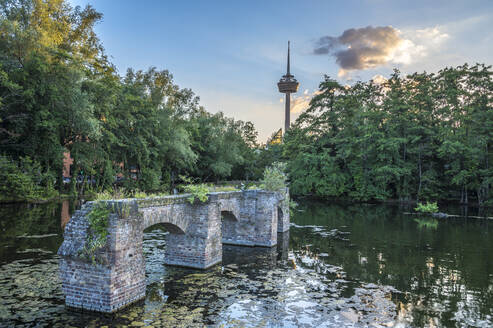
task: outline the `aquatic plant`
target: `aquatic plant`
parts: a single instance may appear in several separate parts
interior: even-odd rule
[[[432,202],[434,203],[427,202],[426,204],[420,203],[418,203],[416,208],[413,209],[416,211],[422,213],[437,213],[439,209],[438,208],[437,202]]]

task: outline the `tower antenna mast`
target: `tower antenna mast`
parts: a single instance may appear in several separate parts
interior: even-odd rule
[[[288,41],[287,65],[287,73],[284,75],[282,77],[277,84],[280,93],[285,93],[285,125],[284,132],[286,133],[290,126],[290,97],[291,93],[296,93],[299,87],[299,83],[290,72],[290,41]]]

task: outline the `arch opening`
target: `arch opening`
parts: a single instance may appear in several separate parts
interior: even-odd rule
[[[144,228],[144,232],[149,232],[157,228],[158,229],[166,231],[172,234],[185,234],[185,232],[178,226],[172,223],[168,222],[160,222],[162,223],[157,223],[148,227]]]
[[[232,211],[221,211],[221,225],[222,243],[229,244],[233,242],[237,234],[236,233],[238,220],[236,216],[234,215]]]
[[[235,215],[234,215],[232,211],[221,211],[221,217],[222,221],[230,221],[237,222],[238,220]]]

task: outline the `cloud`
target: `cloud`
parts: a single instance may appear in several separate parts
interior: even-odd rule
[[[381,75],[382,74],[377,74],[372,77],[373,82],[376,84],[384,84],[388,79]]]
[[[302,112],[307,109],[312,98],[317,95],[321,93],[321,91],[317,90],[313,91],[311,94],[307,88],[303,93],[303,95],[299,96],[293,95],[291,101],[291,113],[297,114]]]
[[[350,71],[370,69],[390,63],[397,64],[409,64],[418,59],[428,55],[428,50],[436,47],[448,38],[448,34],[444,33],[437,27],[416,30],[402,31],[390,26],[370,26],[362,28],[353,28],[346,30],[338,37],[328,36],[323,36],[317,40],[313,52],[316,56],[325,54],[334,56],[340,68],[338,75],[341,77],[346,76]]]

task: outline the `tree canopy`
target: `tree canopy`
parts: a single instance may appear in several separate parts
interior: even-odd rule
[[[259,180],[265,168],[275,162],[285,161],[292,194],[325,197],[344,197],[362,201],[396,199],[401,201],[451,199],[467,203],[471,198],[483,205],[493,203],[491,188],[493,181],[492,155],[493,131],[492,68],[482,64],[447,67],[436,73],[416,73],[403,76],[396,70],[384,83],[358,82],[348,87],[326,76],[307,110],[303,112],[285,135],[282,142],[259,146],[254,124],[226,117],[222,112],[211,114],[199,104],[199,98],[189,89],[176,86],[171,73],[165,69],[129,70],[121,76],[109,59],[93,27],[104,17],[91,6],[74,8],[65,0],[0,0],[0,172],[4,194],[29,194],[28,198],[68,189],[62,177],[64,156],[69,153],[72,160],[70,190],[83,193],[85,188],[100,190],[112,188],[117,180],[129,190],[170,191],[184,176],[201,182],[224,180]]]
[[[493,169],[490,164],[493,159],[493,83],[491,66],[479,64],[473,66],[465,65],[454,68],[445,68],[435,74],[415,73],[403,77],[397,69],[385,83],[359,82],[351,86],[344,86],[327,76],[320,86],[321,93],[313,98],[307,111],[301,114],[285,138],[283,155],[288,164],[292,192],[299,194],[309,194],[325,197],[347,197],[363,201],[388,199],[409,200],[455,199],[466,203],[471,196],[480,204],[492,203]]]
[[[72,159],[73,188],[77,178],[90,182],[91,188],[104,189],[112,186],[117,176],[123,176],[127,189],[170,190],[181,174],[209,181],[229,178],[244,179],[252,178],[254,171],[251,165],[255,152],[257,134],[252,124],[225,117],[222,113],[211,114],[199,105],[199,98],[189,89],[183,89],[176,85],[170,72],[152,67],[145,71],[128,70],[124,76],[119,76],[105,53],[104,48],[93,29],[103,17],[91,6],[73,8],[64,0],[0,0],[0,154],[21,168],[25,159],[39,164],[45,186],[62,188],[62,169],[64,154],[69,152]],[[79,181],[79,190],[85,184]]]

